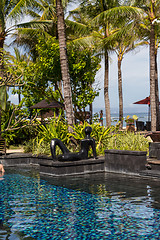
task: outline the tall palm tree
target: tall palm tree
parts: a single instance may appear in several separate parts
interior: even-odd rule
[[[25,62],[25,65],[29,64],[30,60],[30,56],[27,56],[26,52],[25,54],[21,54],[20,50],[19,49],[15,47],[14,50],[14,57],[13,55],[9,56],[9,59],[11,63],[11,69],[12,73],[10,73],[16,77],[12,77],[15,79],[17,79],[17,84],[11,84],[15,86],[13,87],[18,87],[18,92],[17,90],[18,96],[18,102],[20,105],[21,99],[21,85],[22,87],[25,83],[23,81],[24,64]]]
[[[96,17],[91,21],[96,25],[94,26],[99,27],[98,32],[99,30],[98,34],[95,34],[95,42],[98,42],[98,46],[102,48],[103,47],[105,66],[104,88],[105,107],[106,111],[106,120],[107,126],[109,126],[111,122],[110,117],[109,94],[109,65],[108,56],[109,52],[114,50],[115,41],[121,42],[122,37],[127,28],[126,26],[121,30],[119,26],[122,22],[123,24],[125,19],[125,25],[126,25],[131,23],[132,21],[133,16],[141,17],[141,12],[138,8],[125,5],[123,5],[123,6],[119,3],[123,1],[101,1],[100,0],[101,4],[103,2],[102,7],[103,12],[102,10],[99,14],[98,10],[97,13]],[[120,75],[121,71],[119,71],[119,85],[120,107],[120,113],[121,117],[120,118],[122,119],[123,106],[122,101],[123,103],[122,96],[122,89],[120,81],[121,77]],[[119,70],[121,66],[121,61],[119,61]]]
[[[61,70],[63,83],[64,99],[66,115],[67,120],[69,125],[73,125],[74,123],[74,115],[73,110],[72,97],[70,79],[69,70],[67,54],[66,38],[65,27],[64,14],[63,10],[62,1],[60,0],[56,0],[57,21],[57,26],[59,43],[60,53]]]
[[[114,49],[118,59],[118,84],[119,102],[119,114],[120,128],[124,127],[123,126],[123,97],[122,80],[122,71],[121,67],[122,65],[122,61],[124,57],[124,55],[135,48],[134,43],[136,40],[136,38],[134,34],[131,34],[131,32],[127,32],[118,40],[120,41],[116,41],[115,44]]]
[[[65,30],[64,12],[63,11],[62,1],[60,0],[54,1],[56,0],[47,1],[39,0],[39,1],[36,6],[35,4],[34,6],[37,11],[36,14],[34,11],[30,11],[30,14],[34,19],[30,22],[23,24],[19,24],[18,27],[19,25],[18,33],[22,34],[20,39],[19,36],[17,39],[20,44],[26,43],[29,47],[33,47],[32,51],[33,50],[37,40],[36,41],[36,36],[37,32],[39,32],[43,33],[47,38],[47,34],[58,37],[60,49],[61,70],[62,74],[63,88],[64,101],[66,114],[66,117],[69,125],[73,125],[74,123],[74,117],[72,101],[72,95],[71,91],[69,71],[67,57],[66,35]],[[30,36],[34,36],[34,41],[36,42],[29,42],[31,41],[26,42],[25,35],[29,37],[30,39]]]
[[[155,39],[156,41],[155,34],[155,29],[157,26],[157,21],[160,17],[160,0],[146,0],[148,1],[140,0],[141,1],[136,0],[133,2],[133,6],[136,6],[143,10],[144,14],[144,16],[143,20],[147,25],[147,32],[149,29],[149,40],[150,60],[150,92],[151,104],[150,102],[151,110],[151,130],[155,132],[159,123],[157,123],[157,115],[159,115],[158,107],[159,101],[157,91],[157,84],[158,84],[156,80],[156,60],[155,55],[156,51],[155,46]],[[141,25],[141,21],[139,24]]]
[[[6,39],[7,36],[15,29],[16,25],[15,26],[16,21],[20,20],[22,15],[23,14],[27,13],[27,6],[29,6],[31,7],[34,0],[33,1],[29,0],[14,0],[16,1],[8,0],[3,0],[5,1],[0,1],[0,77],[3,77],[3,53],[4,43]],[[8,21],[9,21],[13,23],[13,25],[10,24],[11,26],[7,28]]]
[[[88,36],[80,37],[80,43],[85,45],[87,41],[89,45],[91,42],[97,51],[103,55],[104,59],[104,67],[105,71],[104,78],[104,97],[105,101],[106,119],[106,125],[109,126],[111,125],[110,105],[109,98],[109,53],[113,50],[114,42],[121,37],[124,31],[122,31],[117,27],[117,23],[119,27],[121,20],[125,18],[130,24],[131,17],[136,16],[140,16],[142,11],[138,8],[124,5],[123,7],[119,3],[123,1],[114,0],[116,1],[102,0],[95,0],[91,1],[87,0],[83,0],[81,7],[81,12],[85,13],[90,20],[92,24],[92,30]],[[82,30],[81,26],[77,26]]]
[[[150,103],[151,109],[151,129],[152,131],[156,131],[157,125],[157,117],[156,99],[156,88],[155,79],[156,75],[155,68],[156,63],[155,60],[155,26],[153,22],[153,21],[155,18],[155,5],[153,0],[151,0],[150,11],[150,19],[151,23],[150,36],[150,93],[151,105]]]
[[[104,67],[105,71],[104,76],[104,97],[105,103],[106,121],[106,125],[109,126],[111,125],[110,100],[109,102],[109,52],[112,48],[111,44],[105,44],[105,39],[110,36],[113,32],[112,26],[112,22],[108,19],[104,22],[102,19],[98,22],[99,16],[104,16],[104,12],[109,10],[117,6],[119,6],[119,1],[117,0],[110,1],[108,0],[93,0],[92,2],[88,0],[84,0],[81,6],[82,11],[86,13],[91,20],[94,25],[94,31],[92,31],[93,42],[95,43],[95,49],[96,49],[103,54],[104,58]]]
[[[157,129],[158,131],[160,127],[160,123],[159,106],[159,97],[158,80],[158,67],[157,58],[158,50],[160,42],[160,25],[159,27],[157,23],[157,25],[155,25],[155,89],[156,107],[156,111],[157,125]],[[150,45],[150,28],[145,20],[143,24],[142,22],[139,27],[138,25],[138,32],[137,30],[139,37],[139,41],[137,45]]]
[[[4,78],[4,58],[3,60],[4,54],[4,44],[7,37],[15,28],[15,24],[16,20],[20,20],[20,18],[27,8],[27,6],[30,6],[31,7],[34,0],[33,1],[29,0],[14,0],[16,1],[8,0],[3,0],[5,1],[0,1],[0,79],[2,83]],[[7,86],[3,86],[2,88],[1,86],[1,95],[5,95],[6,93],[6,89],[3,89]],[[14,23],[13,25],[7,28],[8,21]],[[3,108],[3,103],[2,98],[1,96],[0,107],[1,108]],[[1,121],[1,109],[0,111],[0,123]],[[1,128],[0,130],[1,132]]]

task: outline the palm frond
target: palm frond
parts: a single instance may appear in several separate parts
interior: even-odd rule
[[[52,21],[50,20],[42,20],[44,21],[40,20],[34,20],[36,21],[32,21],[20,24],[17,24],[17,28],[27,28],[38,29],[45,30],[46,26],[50,26],[52,23]]]
[[[71,31],[76,32],[81,36],[81,35],[85,35],[89,33],[90,31],[90,30],[86,25],[76,22],[69,20],[64,21],[66,22],[67,29],[68,27]]]
[[[69,44],[73,44],[75,46],[83,48],[92,47],[93,43],[93,37],[91,36],[86,36],[88,37],[83,37],[76,39],[71,42],[67,43]]]
[[[144,11],[142,9],[135,7],[126,6],[122,6],[120,7],[116,7],[103,12],[96,16],[92,21],[92,22],[94,25],[99,24],[101,24],[107,21],[111,22],[115,22],[119,21],[120,16],[124,18],[124,17],[129,19],[129,20],[133,18],[134,17],[140,18],[144,15]]]
[[[32,9],[27,9],[27,16],[28,16],[35,19],[39,19],[40,17],[39,13],[38,13]]]
[[[48,5],[44,10],[41,16],[41,20],[47,20],[56,19],[56,7],[51,4],[52,5]]]

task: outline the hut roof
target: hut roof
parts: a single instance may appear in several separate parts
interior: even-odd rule
[[[34,105],[29,108],[34,109],[40,109],[44,108],[42,109],[49,108],[64,108],[64,104],[63,104],[59,102],[54,99],[50,100],[43,100]]]

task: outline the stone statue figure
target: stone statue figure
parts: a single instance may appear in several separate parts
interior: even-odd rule
[[[86,136],[85,139],[81,140],[81,150],[78,152],[70,152],[66,146],[64,145],[62,141],[56,138],[52,139],[51,142],[50,146],[51,150],[52,158],[61,161],[72,161],[86,159],[88,158],[88,155],[89,147],[91,147],[93,152],[93,156],[96,160],[97,157],[96,152],[95,140],[92,138],[90,136],[92,129],[92,128],[88,126],[85,128],[85,132]],[[57,156],[56,153],[56,148],[57,144],[61,150],[63,154]]]

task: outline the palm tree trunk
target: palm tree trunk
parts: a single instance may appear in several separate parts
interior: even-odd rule
[[[3,55],[4,40],[4,39],[2,36],[1,38],[2,34],[0,34],[0,75],[1,79],[3,79],[4,72],[4,68]]]
[[[73,110],[72,97],[71,88],[69,71],[67,54],[66,41],[65,29],[64,14],[61,0],[56,0],[57,21],[57,26],[59,43],[60,51],[60,59],[62,76],[63,84],[64,101],[66,114],[66,118],[69,125],[73,125],[74,123],[74,115]]]
[[[118,85],[119,101],[119,113],[120,129],[124,128],[123,127],[123,100],[122,85],[122,78],[121,65],[122,61],[121,58],[118,57]]]
[[[106,120],[106,125],[107,127],[111,126],[111,120],[110,109],[109,94],[109,64],[108,53],[106,49],[105,50],[105,69],[104,84],[104,96],[105,104]]]
[[[155,31],[154,24],[151,23],[150,41],[150,96],[151,104],[150,102],[151,110],[151,131],[156,131],[157,120],[156,111],[156,106],[155,85]]]
[[[1,38],[0,43],[0,75],[1,81],[3,81],[4,73],[4,69],[3,56],[3,52],[4,42],[4,38],[2,33],[2,29],[0,27],[1,31],[0,38]],[[1,122],[2,114],[1,110],[2,106],[2,104],[0,101],[0,139],[1,137]]]
[[[155,129],[159,130],[160,126],[160,122],[159,109],[159,97],[158,82],[158,74],[157,59],[157,48],[155,51],[155,88],[156,102],[156,106],[157,120],[157,128]]]

